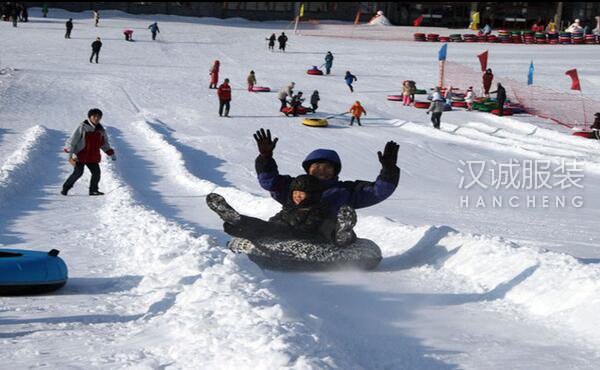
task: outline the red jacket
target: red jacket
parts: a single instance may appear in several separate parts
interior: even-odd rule
[[[218,100],[227,101],[231,100],[231,87],[227,83],[223,83],[218,87],[217,94],[219,98],[220,99]]]
[[[484,73],[483,76],[483,84],[488,90],[490,86],[491,87],[492,82],[494,77],[493,74]]]

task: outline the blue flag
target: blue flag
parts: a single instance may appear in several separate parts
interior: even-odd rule
[[[447,50],[447,44],[444,44],[439,51],[438,56],[438,60],[440,61],[444,61],[446,60]]]
[[[534,66],[532,60],[531,62],[528,73],[527,85],[531,85],[533,84],[533,80]]]

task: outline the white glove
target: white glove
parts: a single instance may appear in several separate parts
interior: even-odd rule
[[[109,157],[113,160],[111,161],[116,161],[117,157],[116,159],[116,154],[114,154]]]
[[[76,161],[78,160],[78,158],[76,154],[74,152],[71,156],[72,159]]]

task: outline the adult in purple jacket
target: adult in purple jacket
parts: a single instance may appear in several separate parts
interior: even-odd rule
[[[395,190],[399,182],[400,170],[396,164],[397,160],[399,145],[392,141],[388,141],[383,152],[378,152],[379,161],[382,166],[379,177],[373,182],[359,180],[353,181],[341,181],[337,178],[342,168],[339,156],[335,151],[326,149],[318,149],[308,154],[302,164],[305,172],[319,178],[322,188],[321,203],[327,206],[327,212],[330,217],[335,218],[341,207],[347,205],[355,209],[368,207],[377,204],[389,197]],[[254,135],[260,153],[255,162],[255,167],[261,187],[270,192],[272,197],[283,205],[289,192],[289,187],[293,178],[288,175],[280,175],[273,154],[278,138],[272,138],[269,130],[260,129]]]

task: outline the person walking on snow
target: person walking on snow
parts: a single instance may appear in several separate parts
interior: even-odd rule
[[[286,44],[288,40],[288,39],[284,32],[282,32],[282,33],[278,38],[277,40],[279,44],[279,50],[281,50],[284,52],[285,52]]]
[[[494,76],[491,69],[487,69],[483,75],[482,79],[483,81],[483,88],[485,97],[489,98],[489,93],[492,83]]]
[[[318,108],[318,104],[320,100],[319,93],[316,89],[311,96],[310,101],[313,113],[314,111],[315,113]]]
[[[219,100],[219,116],[222,116],[229,117],[230,104],[231,98],[231,88],[229,84],[229,79],[225,78],[224,83],[218,87],[217,93]],[[224,113],[223,111],[224,108]]]
[[[90,57],[90,63],[92,63],[92,59],[94,58],[95,55],[95,62],[98,63],[99,53],[101,49],[102,45],[102,43],[100,37],[96,37],[98,38],[91,44],[92,49],[92,53]]]
[[[367,115],[366,111],[362,106],[359,101],[356,101],[349,111],[352,115],[351,120],[349,125],[352,126],[356,118],[356,120],[358,124],[358,126],[362,126],[360,120],[360,116],[361,118],[362,114]]]
[[[281,103],[280,112],[284,110],[287,106],[287,97],[290,97],[290,100],[293,96],[293,88],[295,87],[295,83],[291,82],[290,84],[280,90],[278,94],[278,99],[279,99]]]
[[[353,89],[352,83],[357,80],[356,76],[355,76],[349,72],[351,71],[346,71],[345,78],[344,76],[345,81],[349,88],[351,92],[355,91]]]
[[[502,83],[498,83],[497,86],[497,90],[490,93],[495,93],[497,94],[498,114],[499,116],[503,116],[504,112],[504,104],[506,100],[507,97],[505,88],[500,84]]]
[[[268,49],[271,51],[274,51],[275,42],[277,38],[274,32],[267,40],[269,41],[268,45]]]
[[[48,6],[45,2],[42,6],[42,13],[44,18],[47,18],[48,12],[49,8],[48,10]]]
[[[72,18],[68,18],[70,19],[65,23],[66,29],[65,38],[70,39],[72,28],[73,30],[73,25]]]
[[[113,161],[116,160],[116,156],[109,143],[107,134],[104,128],[100,123],[102,116],[102,110],[95,108],[88,111],[88,119],[82,122],[75,130],[66,144],[65,150],[69,155],[68,162],[74,166],[73,172],[63,185],[61,194],[66,196],[75,183],[83,174],[85,166],[92,174],[89,189],[89,196],[104,195],[98,188],[101,172],[99,164],[101,160],[101,155],[100,150],[104,151]]]
[[[95,27],[98,27],[100,15],[98,10],[93,10],[93,18]]]
[[[247,78],[248,90],[249,92],[253,91],[253,89],[257,82],[254,71],[250,71],[250,73]]]
[[[445,109],[446,104],[445,99],[441,95],[439,87],[436,87],[435,91],[432,95],[432,101],[429,108],[426,112],[426,114],[432,113],[431,120],[432,124],[435,129],[440,129],[441,123],[441,116]]]
[[[150,29],[152,36],[152,40],[156,40],[157,33],[160,33],[159,26],[158,28],[157,22],[155,22],[147,27]]]
[[[403,88],[402,92],[403,104],[405,106],[409,106],[410,104],[410,86],[408,81],[406,79],[403,83]]]
[[[210,82],[209,89],[215,89],[217,88],[220,65],[220,61],[219,60],[215,60],[209,72],[210,78]]]
[[[330,51],[328,51],[325,57],[325,64],[326,74],[329,75],[331,70],[334,57]]]
[[[469,87],[467,90],[465,97],[465,103],[466,101],[468,111],[472,111],[473,101],[474,103],[474,98],[473,87]]]

